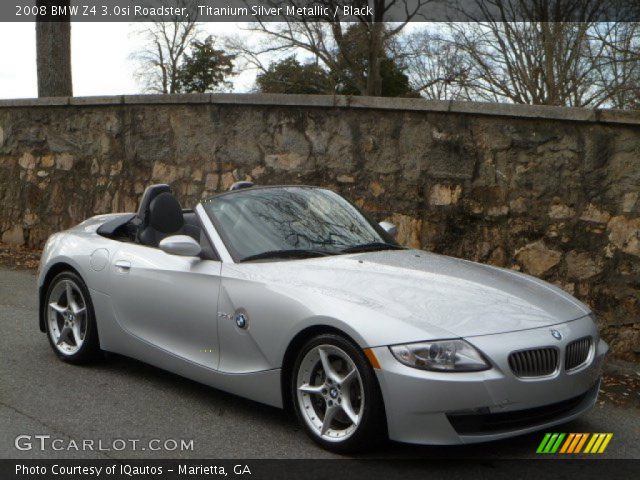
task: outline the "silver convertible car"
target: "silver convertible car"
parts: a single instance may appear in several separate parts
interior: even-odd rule
[[[369,449],[385,438],[416,444],[461,444],[499,439],[529,432],[571,420],[591,408],[596,401],[606,343],[600,339],[595,319],[590,309],[560,289],[522,273],[401,247],[394,239],[395,227],[388,223],[375,224],[350,203],[330,190],[304,186],[261,187],[242,182],[230,191],[207,198],[191,210],[183,210],[167,184],[147,187],[137,213],[96,216],[49,238],[43,252],[38,279],[41,331],[46,332],[53,350],[63,360],[77,364],[94,360],[106,351],[129,356],[208,385],[275,407],[292,408],[311,438],[329,450],[345,452]]]

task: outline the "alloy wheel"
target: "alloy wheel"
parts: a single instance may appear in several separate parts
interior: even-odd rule
[[[87,333],[87,304],[79,286],[72,280],[64,278],[51,289],[47,305],[47,317],[50,337],[56,349],[64,355],[73,355],[81,349]]]
[[[316,346],[307,352],[299,366],[296,383],[299,408],[305,421],[316,435],[327,441],[339,442],[347,439],[355,432],[362,419],[365,403],[365,398],[362,378],[354,362],[346,352],[334,345],[325,344]]]

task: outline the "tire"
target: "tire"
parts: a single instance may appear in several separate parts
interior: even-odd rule
[[[84,364],[93,362],[102,358],[102,353],[100,349],[94,309],[88,289],[82,279],[72,271],[66,271],[57,275],[50,283],[47,289],[43,306],[47,337],[54,352],[63,361],[74,364]],[[70,295],[72,300],[68,301]]]
[[[299,421],[311,439],[326,449],[338,453],[351,453],[369,451],[378,447],[387,437],[385,412],[381,393],[375,374],[369,362],[359,347],[343,337],[335,334],[321,334],[310,339],[300,350],[294,363],[291,376],[291,396],[294,408]],[[327,363],[331,372],[325,372]]]

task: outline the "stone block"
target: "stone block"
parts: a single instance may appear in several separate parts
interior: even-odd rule
[[[542,239],[537,241],[530,243],[515,251],[515,257],[524,267],[527,272],[536,276],[540,276],[546,273],[560,262],[562,257],[562,252],[547,247]]]

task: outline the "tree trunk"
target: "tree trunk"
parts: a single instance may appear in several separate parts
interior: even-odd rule
[[[381,96],[382,92],[382,81],[380,67],[383,51],[382,39],[384,24],[380,22],[377,22],[372,24],[368,58],[368,66],[366,91],[366,95],[373,96]]]
[[[50,22],[47,16],[42,17],[38,16],[36,27],[37,61],[38,97],[72,96],[71,51],[71,36],[69,16],[64,17],[56,17],[66,21]],[[70,0],[65,1],[57,1],[56,4],[69,6]],[[44,0],[38,0],[37,5],[51,4]]]
[[[556,47],[556,42],[562,40],[555,33],[559,29],[558,25],[547,22],[541,22],[542,41],[544,56],[544,70],[546,90],[546,94],[541,103],[551,105],[562,105],[559,101],[556,76],[555,71],[555,58],[554,51]]]

